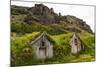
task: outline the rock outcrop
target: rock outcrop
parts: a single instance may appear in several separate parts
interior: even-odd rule
[[[42,4],[35,4],[35,6],[28,9],[30,10],[28,10],[30,14],[29,16],[28,14],[25,19],[25,21],[29,22],[28,21],[30,22],[31,20],[30,19],[26,19],[27,18],[30,16],[34,19],[38,18],[37,19],[36,21],[38,21],[38,22],[47,24],[52,23],[58,22],[57,19],[58,15],[55,13],[54,12],[53,8],[49,8],[46,6]]]
[[[23,20],[25,23],[30,24],[34,23],[34,21],[41,24],[45,25],[56,24],[60,25],[62,24],[65,26],[63,28],[67,30],[71,30],[72,31],[77,30],[75,31],[80,31],[84,30],[90,33],[93,33],[89,25],[87,24],[86,23],[86,22],[81,19],[78,18],[74,16],[68,15],[66,15],[62,16],[61,13],[57,14],[58,13],[55,13],[53,8],[49,8],[43,4],[36,4],[32,7],[28,7],[16,6],[12,5],[11,8],[11,14],[14,15],[23,15],[21,14],[26,15],[22,18],[25,18]],[[65,25],[63,23],[64,21]],[[59,26],[61,27],[63,26]]]

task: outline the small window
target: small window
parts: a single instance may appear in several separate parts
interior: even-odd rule
[[[75,39],[75,42],[77,42],[77,39]]]
[[[41,46],[45,46],[45,43],[43,41]]]
[[[77,41],[76,37],[74,41],[75,45],[77,45]]]

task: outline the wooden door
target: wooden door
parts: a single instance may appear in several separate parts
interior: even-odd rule
[[[46,48],[39,48],[39,55],[41,59],[45,59],[46,57]]]

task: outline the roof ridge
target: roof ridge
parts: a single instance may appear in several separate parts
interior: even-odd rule
[[[46,36],[48,40],[52,41],[49,35],[44,31],[45,32],[43,32],[34,39],[30,44],[31,45],[35,43],[37,42],[35,41],[38,41],[42,36]]]

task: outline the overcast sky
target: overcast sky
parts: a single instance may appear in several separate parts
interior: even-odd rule
[[[82,6],[78,5],[74,5],[62,4],[56,4],[46,3],[42,3],[45,5],[49,7],[49,8],[53,8],[56,13],[60,13],[59,12],[63,15],[72,15],[84,20],[84,22],[85,20],[87,24],[90,25],[91,28],[94,32],[95,28],[95,26],[94,28],[95,24],[94,26],[95,22],[94,16],[95,18],[95,11],[94,13],[95,9],[93,6],[84,6],[80,5]],[[38,4],[37,2],[23,2],[15,1],[11,1],[11,5],[25,6],[30,7],[35,6],[33,5],[37,3]]]

